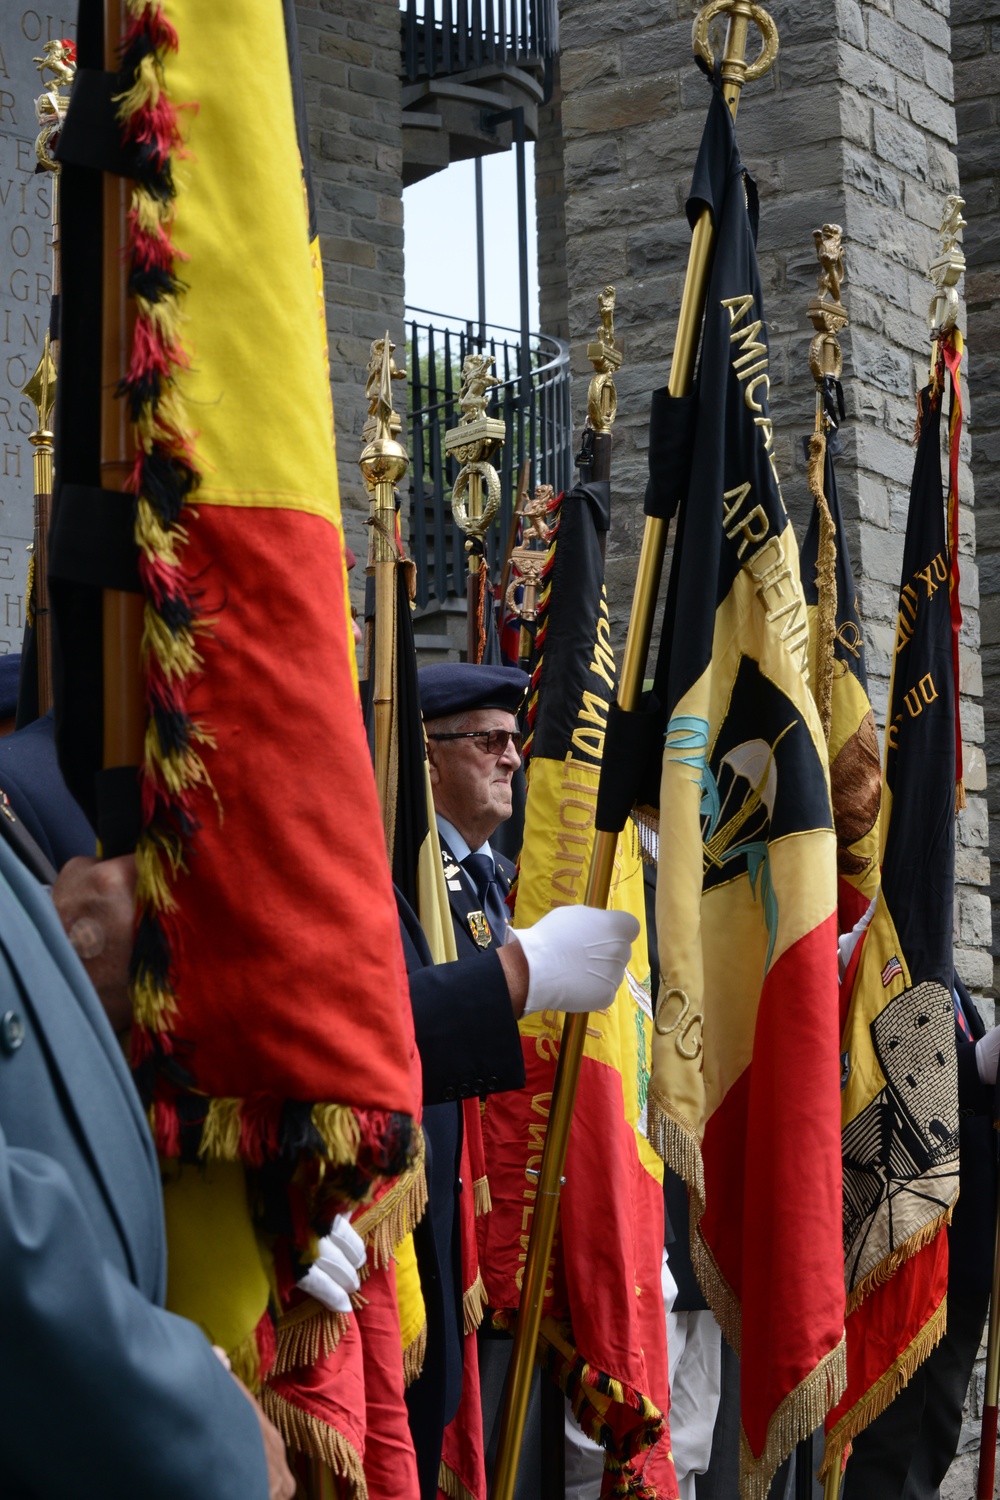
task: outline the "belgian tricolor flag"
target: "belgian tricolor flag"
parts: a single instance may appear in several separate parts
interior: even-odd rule
[[[589,1016],[561,1192],[559,1235],[549,1267],[538,1355],[567,1396],[582,1430],[605,1447],[605,1492],[623,1496],[677,1495],[667,1424],[669,1398],[664,1309],[660,1282],[663,1240],[662,1166],[645,1133],[652,1025],[649,965],[645,937],[644,889],[637,831],[632,823],[620,837],[608,907],[632,912],[641,926],[623,982],[609,1010]],[[610,523],[610,485],[606,480],[582,479],[571,491],[552,500],[545,519],[549,530],[528,709],[527,796],[513,926],[530,926],[555,907],[582,902],[595,834],[598,789],[608,715],[617,687],[604,582],[604,538]],[[499,1321],[512,1322],[519,1305],[540,1167],[560,1051],[563,1013],[542,1011],[519,1022],[526,1077],[523,1090],[492,1095],[486,1102],[482,1128],[493,1209],[480,1223],[481,1262],[486,1293]]]
[[[337,1209],[358,1203],[413,1162],[417,1141],[412,1029],[399,929],[353,669],[318,247],[312,237],[286,29],[281,0],[205,5],[196,0],[121,0],[121,36],[104,37],[104,5],[89,0],[79,8],[79,83],[63,133],[63,350],[51,580],[57,632],[57,726],[66,781],[100,828],[106,854],[136,848],[139,882],[131,1058],[167,1174],[172,1306],[198,1318],[226,1348],[260,1356],[241,1369],[256,1380],[275,1356],[275,1328],[261,1314],[295,1301],[294,1278]],[[101,618],[103,590],[134,595],[142,615],[141,659],[130,663],[144,698],[146,731],[138,765],[103,771]],[[101,348],[120,339],[120,396],[115,421],[131,432],[135,456],[126,484],[102,489]],[[101,274],[120,265],[114,240],[102,250],[102,191],[108,183],[127,209],[121,288],[103,305]],[[263,1259],[247,1214],[269,1235]],[[105,41],[118,70],[105,71]]]
[[[841,1075],[843,1133],[845,1282],[848,1300],[848,1388],[828,1420],[826,1463],[837,1462],[846,1444],[883,1410],[945,1331],[948,1266],[947,1224],[958,1190],[959,1133],[953,984],[953,935],[956,732],[952,635],[952,553],[947,543],[941,469],[941,388],[935,385],[920,393],[921,419],[905,539],[886,732],[885,773],[881,820],[883,875],[874,910],[844,976]]]
[[[741,1355],[741,1494],[761,1500],[781,1459],[819,1424],[844,1383],[844,1311],[837,1047],[836,864],[825,739],[808,681],[808,623],[794,535],[779,491],[769,405],[770,361],[756,253],[757,192],[740,161],[732,120],[716,82],[688,207],[692,225],[707,207],[715,230],[696,394],[680,406],[680,421],[693,431],[689,478],[681,498],[655,693],[665,712],[657,889],[657,934],[661,969],[649,1100],[651,1138],[691,1190],[692,1262],[724,1333]],[[656,393],[650,452],[668,446],[660,421],[677,420],[678,404]]]

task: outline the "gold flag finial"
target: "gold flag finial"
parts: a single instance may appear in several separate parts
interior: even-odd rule
[[[55,401],[56,383],[56,369],[51,353],[51,336],[47,329],[40,360],[32,376],[22,389],[22,394],[28,397],[36,407],[38,429],[43,433],[49,428],[50,420]]]
[[[393,379],[405,379],[405,372],[397,369],[392,355],[395,348],[387,330],[384,337],[372,342],[367,370],[366,395],[369,406],[369,416],[362,433],[365,445],[359,459],[359,466],[370,489],[386,483],[390,486],[389,500],[393,504],[391,489],[406,473],[409,462],[407,453],[397,436],[401,429],[401,418],[393,409],[391,384]]]
[[[614,422],[617,410],[617,393],[613,377],[623,363],[622,341],[616,341],[614,332],[615,288],[609,283],[598,296],[600,323],[596,339],[587,346],[587,356],[596,371],[588,390],[588,425],[596,432],[608,432]]]
[[[950,194],[945,202],[939,234],[941,243],[938,255],[929,268],[929,276],[935,287],[935,293],[930,305],[929,322],[932,340],[936,340],[950,331],[957,322],[959,306],[957,285],[967,266],[964,253],[958,243],[958,237],[967,222],[961,213],[965,201],[959,194]]]
[[[709,35],[711,22],[718,16],[725,15],[729,18],[729,33],[721,66],[724,98],[732,110],[743,84],[761,78],[772,66],[779,52],[779,37],[773,18],[762,6],[749,0],[709,0],[695,15],[692,33],[692,43],[695,53],[706,65],[710,73],[716,68]],[[751,21],[756,25],[761,37],[761,48],[753,62],[746,61],[745,52],[747,35]]]
[[[491,390],[502,383],[492,372],[494,355],[470,351],[462,364],[459,405],[463,414],[457,426],[446,431],[445,440],[446,453],[462,465],[453,486],[452,511],[457,524],[465,534],[470,571],[478,572],[483,540],[500,504],[501,492],[500,480],[492,460],[506,437],[506,425],[503,419],[486,416]]]
[[[812,233],[820,266],[816,295],[809,303],[809,316],[817,332],[810,345],[809,362],[811,372],[819,387],[828,378],[839,380],[842,372],[843,360],[838,336],[849,324],[847,311],[841,299],[841,288],[846,277],[841,225],[826,223]],[[817,425],[821,419],[822,390],[817,393]]]
[[[72,84],[76,73],[76,47],[68,39],[52,39],[45,43],[42,56],[34,59],[46,90],[36,99],[36,113],[39,129],[35,144],[36,158],[43,169],[53,172],[58,171],[58,165],[51,154],[52,138],[60,129],[69,104],[68,90]],[[52,79],[46,80],[46,73],[51,73]]]

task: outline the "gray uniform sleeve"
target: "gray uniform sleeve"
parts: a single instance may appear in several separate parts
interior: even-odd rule
[[[154,1306],[105,1259],[67,1173],[52,1158],[34,1151],[9,1147],[0,1129],[0,1409],[4,1414],[4,1435],[0,1447],[0,1494],[42,1500],[71,1495],[77,1500],[267,1500],[268,1480],[261,1436],[255,1412],[194,1325]]]

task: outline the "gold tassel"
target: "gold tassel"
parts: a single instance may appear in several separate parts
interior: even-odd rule
[[[825,737],[829,741],[832,719],[832,693],[837,604],[836,559],[836,531],[824,489],[824,468],[826,449],[826,437],[821,431],[811,434],[808,473],[808,483],[816,504],[819,521],[819,540],[815,573],[818,597],[816,643],[816,679],[812,686]]]
[[[466,1335],[476,1331],[482,1323],[483,1316],[488,1300],[481,1274],[477,1269],[476,1279],[470,1287],[463,1293],[463,1307],[464,1331]]]
[[[261,1404],[266,1414],[279,1430],[287,1446],[296,1451],[327,1464],[334,1474],[346,1484],[343,1500],[368,1500],[368,1491],[362,1463],[356,1450],[343,1434],[300,1409],[277,1393],[272,1387],[265,1385],[261,1394]]]
[[[473,1185],[474,1203],[474,1213],[477,1217],[492,1211],[492,1202],[488,1178],[484,1176],[475,1180]]]
[[[311,1112],[312,1122],[322,1140],[327,1158],[335,1165],[350,1165],[356,1161],[360,1144],[360,1127],[354,1112],[345,1105],[315,1104]]]
[[[454,1471],[442,1460],[440,1464],[438,1480],[438,1489],[450,1500],[475,1500],[475,1496],[468,1489]]]
[[[803,1382],[785,1397],[769,1421],[764,1451],[755,1459],[741,1427],[740,1440],[740,1494],[743,1500],[766,1500],[774,1473],[798,1442],[810,1436],[843,1394],[847,1382],[846,1338],[842,1337],[838,1345],[825,1356]]]
[[[260,1355],[255,1332],[253,1332],[234,1348],[226,1351],[231,1365],[232,1371],[254,1395],[259,1395],[262,1382]]]
[[[241,1100],[233,1098],[217,1098],[209,1100],[199,1148],[199,1156],[230,1161],[239,1160],[241,1112]]]
[[[847,1294],[846,1316],[857,1309],[874,1288],[890,1280],[905,1262],[909,1260],[934,1239],[951,1222],[953,1205],[930,1221],[882,1260]]]
[[[833,1463],[840,1464],[843,1452],[850,1442],[883,1412],[908,1382],[914,1372],[930,1354],[945,1334],[947,1319],[947,1296],[907,1348],[861,1399],[836,1424],[827,1435],[820,1477],[824,1477]]]
[[[310,1299],[292,1309],[281,1318],[276,1329],[276,1355],[273,1370],[274,1375],[282,1375],[297,1367],[312,1366],[321,1358],[325,1358],[335,1349],[348,1325],[348,1316],[323,1307]]]
[[[955,810],[957,814],[966,808],[967,804],[966,793],[964,783],[964,779],[959,778],[956,785]]]
[[[405,1387],[409,1387],[421,1374],[426,1356],[427,1334],[427,1326],[426,1321],[417,1336],[403,1351],[403,1366]]]

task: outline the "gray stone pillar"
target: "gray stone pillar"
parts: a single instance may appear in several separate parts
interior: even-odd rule
[[[48,174],[35,175],[34,141],[38,132],[34,102],[44,89],[33,60],[48,40],[76,36],[75,5],[64,6],[62,14],[8,4],[0,37],[0,654],[21,651],[29,545],[33,534],[33,482],[32,449],[27,437],[36,426],[34,405],[20,393],[38,364],[50,315],[52,287],[51,216],[51,183]]]
[[[348,541],[362,563],[367,554],[367,497],[357,464],[366,412],[364,391],[370,342],[388,330],[397,345],[404,341],[404,316],[400,14],[396,0],[299,0],[296,6],[310,130],[311,158],[324,272],[340,487]],[[405,350],[396,360],[405,368]]]
[[[867,639],[873,701],[880,723],[884,720],[909,481],[912,472],[915,393],[926,379],[929,350],[926,319],[932,289],[927,277],[945,195],[959,187],[947,0],[771,0],[782,49],[774,72],[745,89],[737,123],[741,150],[761,192],[760,259],[771,349],[771,401],[783,494],[801,536],[810,506],[800,439],[812,426],[814,389],[806,361],[812,329],[805,314],[818,271],[811,231],[828,221],[844,225],[848,275],[843,294],[853,321],[843,340],[848,417],[838,473]],[[626,362],[620,376],[608,577],[611,612],[619,642],[624,634],[641,531],[650,391],[666,382],[690,239],[684,208],[710,90],[691,58],[690,29],[695,6],[673,0],[567,0],[561,10],[561,106],[568,325],[577,373],[586,376],[585,343],[593,332],[596,292],[608,280],[617,286],[616,330],[626,338]],[[978,602],[971,469],[962,463],[962,705],[970,806],[959,818],[959,887],[956,908],[956,960],[967,982],[980,991],[992,983]],[[540,236],[539,264],[552,259],[558,225],[552,216]]]
[[[980,573],[986,757],[989,771],[988,800],[996,831],[991,835],[992,903],[995,914],[1000,900],[1000,715],[1000,389],[1000,247],[997,240],[997,214],[1000,207],[1000,161],[997,150],[1000,115],[1000,5],[982,0],[951,0],[951,19],[958,140],[957,153],[968,226],[963,235],[968,267],[966,279],[968,365],[968,387],[971,397],[972,464],[976,489],[976,539]],[[997,965],[1000,922],[994,919],[994,989],[1000,981]]]

